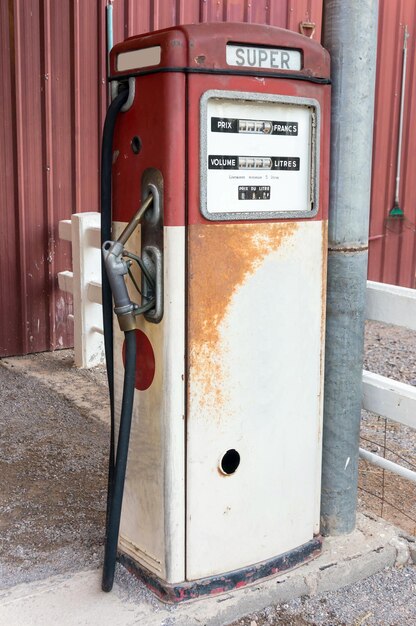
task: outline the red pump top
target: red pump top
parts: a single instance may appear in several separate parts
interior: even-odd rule
[[[302,35],[285,29],[257,24],[235,23],[204,23],[178,26],[129,38],[112,49],[110,56],[111,79],[161,72],[178,71],[193,73],[220,73],[290,77],[320,83],[328,83],[330,75],[330,61],[328,52],[318,43]],[[298,63],[294,68],[291,60],[292,54]],[[146,51],[147,51],[135,55],[132,51]]]

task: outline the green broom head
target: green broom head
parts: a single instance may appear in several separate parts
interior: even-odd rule
[[[395,204],[392,208],[389,213],[389,217],[392,218],[403,218],[404,216],[404,211],[397,205],[399,204]]]

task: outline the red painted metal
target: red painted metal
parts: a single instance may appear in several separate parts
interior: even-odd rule
[[[99,209],[99,170],[101,131],[107,105],[105,12],[106,0],[91,2],[87,0],[24,0],[3,0],[0,4],[0,45],[3,88],[0,97],[2,148],[0,155],[0,182],[3,193],[1,240],[0,289],[2,312],[0,319],[0,356],[48,350],[72,345],[72,333],[66,317],[72,312],[72,301],[68,295],[59,291],[56,278],[57,272],[71,267],[70,244],[59,240],[57,231],[59,220],[69,218],[72,212],[95,211]],[[114,41],[119,42],[130,36],[179,24],[212,21],[258,22],[299,30],[299,21],[316,21],[315,39],[319,41],[323,0],[142,0],[114,0]]]
[[[394,2],[384,0],[380,2],[379,17],[379,34],[375,114],[370,232],[369,265],[369,279],[378,281],[411,287],[415,287],[416,243],[415,235],[416,227],[416,178],[413,172],[413,155],[416,142],[416,126],[414,122],[416,114],[415,79],[416,4],[411,0],[398,0]],[[409,29],[405,103],[404,114],[401,179],[400,188],[400,206],[404,211],[404,219],[388,217],[394,201],[399,122],[404,30],[406,24]]]
[[[107,103],[105,55],[105,0],[94,2],[86,0],[7,0],[0,3],[0,63],[3,88],[0,97],[1,150],[0,155],[0,186],[2,193],[0,292],[2,311],[0,318],[0,356],[45,350],[71,345],[71,330],[65,319],[72,308],[71,299],[57,289],[56,273],[71,266],[70,245],[59,240],[57,230],[59,219],[69,219],[71,212],[99,210],[99,153],[101,130]],[[416,215],[416,179],[412,171],[412,147],[416,142],[415,77],[416,6],[413,0],[380,0],[379,43],[369,265],[369,278],[413,287],[416,261],[415,229]],[[264,23],[299,31],[301,22],[316,23],[313,39],[320,41],[323,0],[119,0],[114,0],[114,42],[120,42],[130,36],[183,23],[234,21]],[[403,33],[405,23],[409,28],[407,81],[402,162],[401,205],[406,213],[404,221],[385,220],[393,203],[400,93]]]
[[[27,318],[20,299],[21,282],[18,274],[19,258],[16,247],[11,248],[10,242],[16,242],[19,237],[19,224],[14,209],[17,199],[17,182],[14,175],[15,165],[15,121],[16,117],[14,76],[14,60],[11,53],[14,47],[14,41],[9,29],[9,8],[6,2],[0,2],[0,73],[2,77],[3,87],[0,91],[0,121],[1,127],[0,172],[1,206],[0,251],[0,299],[1,303],[0,330],[2,353],[9,354],[15,351],[20,352],[24,350],[21,331],[22,321]]]
[[[328,209],[329,150],[330,94],[330,87],[326,85],[318,85],[290,79],[265,78],[260,81],[254,77],[231,76],[221,77],[209,76],[194,74],[189,77],[188,89],[189,107],[188,112],[189,128],[198,129],[198,132],[190,133],[188,143],[188,157],[190,162],[199,162],[199,104],[202,94],[207,90],[220,88],[226,91],[254,91],[258,93],[278,93],[282,95],[313,98],[319,102],[323,121],[321,128],[321,141],[320,186],[319,209],[317,215],[312,218],[284,218],[285,222],[298,221],[319,221],[327,219]],[[188,224],[201,224],[209,222],[200,214],[200,180],[199,171],[194,170],[188,179]],[[277,218],[269,221],[282,221]]]
[[[135,387],[137,390],[144,391],[150,387],[154,379],[156,366],[155,365],[155,356],[151,342],[145,333],[141,329],[136,329],[136,357],[135,380]],[[126,349],[125,342],[123,342],[122,355],[123,363],[125,366],[125,357]]]
[[[121,116],[114,142],[115,159],[113,169],[114,220],[128,222],[137,209],[140,193],[140,183],[144,169],[150,164],[164,173],[165,206],[164,225],[185,225],[185,105],[184,100],[186,75],[179,71],[144,75],[136,78],[136,88],[139,93],[154,93],[159,95],[155,99],[137,98],[137,104]],[[161,61],[158,68],[191,68],[195,70],[230,69],[225,60],[226,41],[252,42],[261,41],[262,45],[275,45],[277,38],[280,46],[302,50],[304,69],[296,73],[303,78],[329,78],[329,55],[320,45],[292,32],[253,25],[242,30],[239,25],[207,24],[203,27],[189,26],[173,28],[159,33],[152,33],[139,39],[134,37],[114,47],[111,55],[110,70],[112,75],[121,77],[129,72],[116,72],[117,57],[122,52],[161,45]],[[314,219],[326,219],[329,163],[329,110],[330,87],[299,80],[251,77],[197,74],[188,77],[189,101],[189,128],[199,129],[199,103],[202,92],[211,89],[249,90],[264,93],[275,93],[277,83],[279,93],[314,98],[320,102],[323,119],[327,125],[321,127],[320,212]],[[205,222],[199,211],[199,168],[188,180],[189,223]],[[190,162],[199,163],[199,131],[190,134],[189,155]],[[136,133],[141,137],[142,149],[138,155],[131,150],[131,140]],[[136,187],[125,183],[137,180]],[[257,68],[257,74],[268,72]]]
[[[115,24],[114,33],[114,42],[120,42],[128,37],[181,24],[189,24],[203,22],[240,22],[266,24],[290,29],[296,32],[300,32],[299,26],[303,22],[311,22],[317,25],[312,39],[320,42],[322,18],[322,0],[144,0],[140,2],[136,0],[115,0],[113,4]]]
[[[71,252],[69,244],[58,239],[58,224],[61,219],[68,219],[73,211],[99,211],[99,159],[102,124],[106,108],[105,27],[103,17],[106,0],[95,2],[39,0],[3,0],[0,4],[0,40],[2,88],[0,99],[2,146],[0,154],[0,187],[2,191],[2,209],[0,281],[1,314],[0,319],[0,356],[30,353],[72,345],[72,329],[67,319],[72,310],[72,301],[69,295],[58,291],[57,272],[71,268]]]
[[[234,91],[251,91],[261,93],[277,93],[293,96],[314,98],[320,103],[323,123],[321,127],[321,143],[320,192],[319,211],[313,220],[327,219],[328,197],[327,199],[329,162],[330,87],[293,79],[264,77],[264,78],[233,75],[218,76],[195,73],[188,77],[188,127],[194,131],[189,133],[188,146],[189,161],[196,163],[199,159],[199,127],[200,99],[205,90],[218,89]],[[252,42],[261,41],[262,45],[272,45],[278,41],[279,46],[296,49],[302,49],[304,68],[298,74],[307,77],[329,78],[329,54],[315,42],[311,42],[295,33],[273,28],[265,29],[254,25],[240,32],[239,27],[217,26],[214,31],[208,24],[206,29],[199,29],[198,40],[192,27],[187,28],[189,39],[194,40],[195,44],[188,62],[192,66],[197,67],[197,59],[201,57],[208,59],[210,68],[230,70],[225,61],[226,41]],[[188,181],[188,224],[205,223],[208,221],[201,215],[199,208],[200,189],[199,188],[200,178],[198,169],[190,174]],[[257,69],[258,74],[262,73],[262,69]]]
[[[144,98],[137,98],[137,105],[122,114],[116,127],[114,142],[113,189],[114,220],[128,222],[139,206],[141,190],[140,183],[145,168],[150,165],[163,173],[164,182],[164,224],[168,226],[184,225],[185,216],[185,84],[185,75],[180,73],[166,73],[143,76],[136,80],[136,91],[158,94],[154,101]],[[140,138],[143,146],[139,154],[134,154],[131,147],[132,137],[137,134]]]
[[[320,45],[290,31],[283,29],[270,28],[253,24],[245,27],[239,24],[233,24],[231,28],[227,23],[215,24],[209,23],[202,26],[188,25],[168,29],[160,33],[152,33],[140,38],[133,37],[113,48],[110,64],[111,75],[121,76],[132,71],[118,72],[116,68],[116,58],[119,53],[151,47],[157,45],[161,46],[161,60],[157,67],[190,67],[200,70],[223,68],[229,70],[225,57],[227,42],[251,43],[262,40],[262,45],[275,46],[278,37],[279,46],[296,49],[302,49],[303,67],[298,74],[305,78],[313,77],[324,78],[329,78],[329,55]],[[259,74],[270,71],[262,68],[256,68]],[[192,47],[186,44],[188,40],[192,40]]]
[[[6,157],[12,161],[14,194],[12,207],[7,207],[15,216],[16,228],[13,245],[8,236],[8,243],[2,250],[2,256],[8,257],[6,262],[9,266],[9,274],[2,277],[2,305],[13,291],[17,291],[18,305],[16,313],[11,312],[10,320],[13,324],[17,313],[19,321],[15,332],[9,338],[9,347],[15,339],[22,352],[36,351],[41,346],[40,335],[49,343],[49,303],[44,293],[49,281],[50,261],[48,254],[49,234],[45,228],[44,211],[47,211],[44,201],[48,173],[44,162],[47,140],[43,134],[44,112],[47,106],[45,95],[45,60],[41,51],[41,24],[39,4],[30,0],[17,8],[13,3],[9,2],[7,23],[9,27],[8,37],[10,44],[8,61],[10,65],[9,83],[5,85],[6,97],[10,97],[9,120],[13,136],[13,145]]]

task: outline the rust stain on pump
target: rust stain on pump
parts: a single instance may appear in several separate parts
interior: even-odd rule
[[[221,335],[221,325],[229,311],[234,295],[257,270],[269,255],[277,250],[292,237],[298,228],[298,224],[294,222],[273,222],[271,223],[192,225],[189,229],[189,324],[188,328],[189,348],[189,362],[191,379],[200,387],[199,401],[201,406],[209,407],[213,417],[222,418],[227,405],[227,383],[228,374],[224,365],[224,356],[227,350],[226,343]],[[259,302],[257,306],[265,306],[265,302]]]
[[[194,225],[190,227],[189,241],[190,319],[190,331],[192,335],[192,341],[195,346],[204,344],[214,348],[219,338],[219,327],[226,314],[234,294],[238,289],[260,266],[269,254],[279,249],[282,243],[293,235],[299,226],[294,222],[273,222],[254,224],[236,224]]]

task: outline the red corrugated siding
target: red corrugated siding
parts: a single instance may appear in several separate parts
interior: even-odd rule
[[[48,238],[45,232],[44,201],[45,170],[43,156],[44,145],[43,136],[43,121],[44,91],[41,87],[43,60],[41,56],[39,3],[29,0],[14,11],[13,3],[9,2],[9,35],[11,59],[10,68],[10,83],[5,86],[11,97],[10,117],[14,141],[11,152],[5,156],[13,159],[13,171],[14,201],[12,206],[7,206],[6,211],[15,213],[17,229],[15,233],[14,250],[8,244],[1,252],[9,266],[9,273],[2,276],[2,304],[12,291],[18,291],[19,308],[19,325],[15,333],[8,338],[10,344],[15,336],[21,351],[26,352],[39,349],[39,328],[43,335],[45,327],[49,332],[48,315],[48,303],[44,296],[48,283],[48,271],[47,262]],[[15,320],[13,313],[11,319]]]
[[[100,137],[106,106],[105,27],[105,0],[0,0],[0,63],[3,89],[0,98],[0,122],[2,146],[0,153],[0,186],[2,190],[2,226],[0,230],[0,293],[2,312],[0,319],[0,356],[48,350],[71,345],[73,337],[66,318],[72,310],[71,298],[58,290],[56,273],[71,266],[70,245],[58,239],[58,224],[61,219],[68,219],[72,212],[97,211],[99,206],[99,181]],[[213,21],[236,21],[265,23],[299,30],[300,21],[316,21],[315,39],[320,39],[323,0],[114,0],[114,43],[132,35],[181,23]]]
[[[2,90],[0,101],[2,148],[0,155],[0,185],[3,197],[1,237],[0,292],[2,311],[0,318],[0,356],[29,353],[72,345],[72,333],[66,317],[72,312],[72,299],[57,288],[57,272],[71,267],[70,245],[58,239],[58,223],[76,211],[97,211],[99,207],[99,161],[101,129],[106,107],[104,2],[70,0],[0,0]]]
[[[322,0],[144,0],[140,2],[136,0],[115,0],[113,4],[114,8],[114,43],[118,42],[129,36],[168,27],[177,24],[220,21],[249,22],[274,25],[298,31],[300,22],[311,21],[316,23],[316,31],[313,38],[320,41],[322,16]]]
[[[7,2],[0,2],[0,64],[3,87],[0,91],[0,139],[1,143],[0,154],[1,223],[0,232],[0,299],[1,303],[0,330],[2,353],[9,354],[14,350],[19,352],[23,350],[21,334],[22,319],[25,319],[25,312],[20,299],[21,280],[16,283],[17,272],[19,265],[19,257],[14,243],[19,239],[19,226],[17,216],[14,210],[17,198],[17,182],[14,174],[15,164],[15,129],[14,84],[12,79],[14,71],[12,60],[12,52],[14,44],[9,27],[9,14]]]
[[[369,268],[369,279],[411,287],[415,287],[416,177],[414,173],[414,156],[416,141],[415,56],[416,15],[416,3],[412,0],[397,0],[393,2],[386,0],[380,2],[379,17],[379,33],[373,162],[373,172],[370,237],[376,237],[370,241]],[[406,215],[404,220],[388,219],[389,212],[394,202],[401,88],[403,36],[405,24],[409,30],[404,118],[400,194],[400,206]]]

